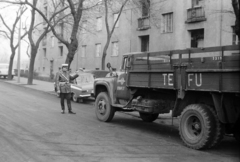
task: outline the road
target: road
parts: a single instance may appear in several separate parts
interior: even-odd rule
[[[184,146],[178,134],[178,130],[175,126],[171,126],[169,119],[159,119],[152,123],[144,123],[139,118],[123,113],[117,112],[112,122],[108,123],[101,122],[96,119],[92,102],[80,103],[72,103],[73,110],[77,113],[76,115],[66,114],[61,114],[59,99],[54,95],[2,82],[0,81],[0,162],[124,162],[206,162],[214,161],[223,162],[240,162],[240,156],[239,154],[240,148],[233,138],[226,137],[218,147],[210,150],[198,151],[190,149]]]

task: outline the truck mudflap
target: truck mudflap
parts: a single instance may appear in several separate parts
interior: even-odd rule
[[[240,114],[240,107],[238,99],[239,100],[240,99],[239,95],[237,98],[236,94],[232,94],[218,93],[211,93],[213,100],[216,111],[220,121],[223,123],[236,123],[239,118]]]

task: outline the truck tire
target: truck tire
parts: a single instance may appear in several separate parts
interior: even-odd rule
[[[183,111],[181,115],[179,127],[179,132],[182,140],[187,147],[194,149],[201,149],[208,148],[212,142],[213,141],[216,129],[215,126],[215,119],[211,111],[206,105],[200,104],[193,104],[188,106],[183,110]]]
[[[234,132],[233,133],[234,137],[239,144],[240,142],[240,132],[239,128],[240,124],[240,118],[239,118],[234,127]]]
[[[108,94],[106,92],[102,92],[100,93],[99,93],[96,99],[95,104],[95,112],[98,119],[98,120],[106,122],[110,122],[113,118],[115,113],[115,108],[111,106]]]
[[[214,137],[213,140],[209,146],[209,148],[215,147],[215,146],[219,145],[219,144],[222,140],[224,137],[225,133],[225,129],[224,124],[219,121],[218,117],[216,112],[212,107],[205,105],[211,112],[214,117],[215,122],[215,126],[216,130],[214,133]]]
[[[145,122],[151,122],[155,121],[158,117],[159,114],[151,114],[139,112],[140,118]]]

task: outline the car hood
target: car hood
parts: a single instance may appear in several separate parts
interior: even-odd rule
[[[75,89],[88,90],[93,89],[93,83],[89,84],[85,84],[81,85],[77,84],[72,84],[71,87]]]

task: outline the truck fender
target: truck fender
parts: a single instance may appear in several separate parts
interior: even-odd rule
[[[110,86],[108,82],[103,82],[101,83],[96,83],[94,86],[94,95],[96,99],[97,95],[101,92],[107,92],[109,96],[109,99],[111,103],[110,104],[112,105],[116,102],[113,102],[117,100],[116,99],[113,91],[110,90],[114,88]]]

